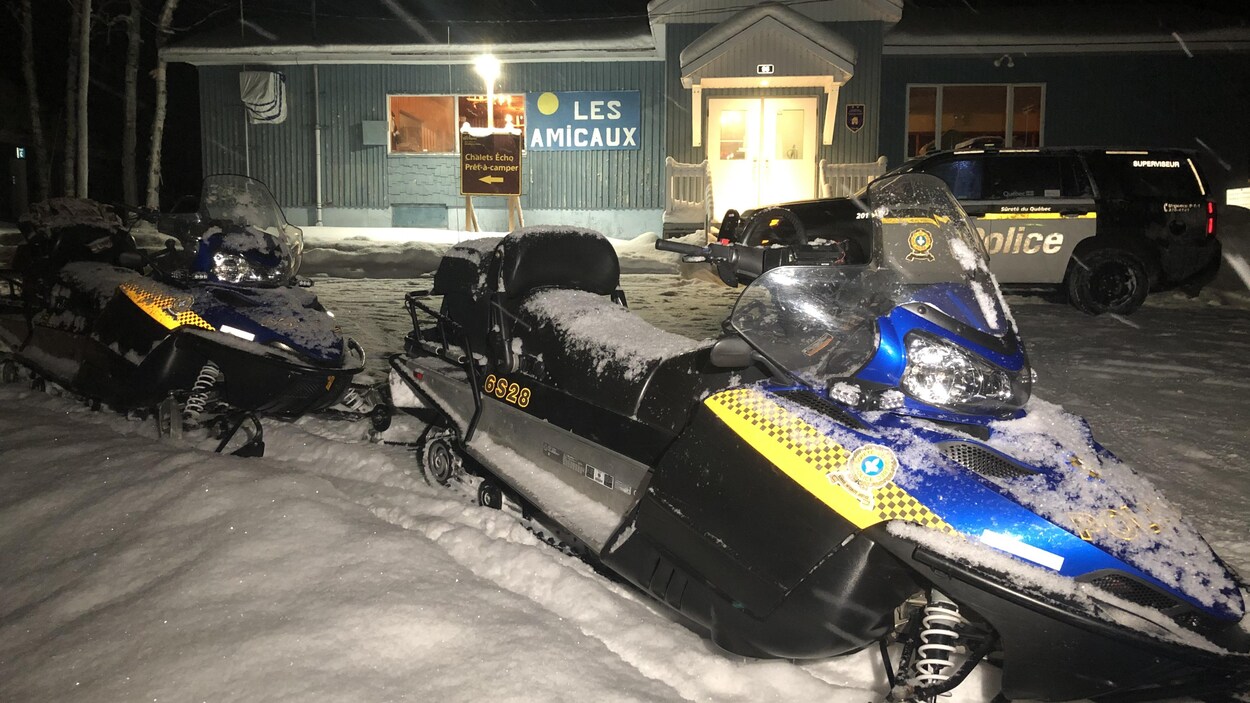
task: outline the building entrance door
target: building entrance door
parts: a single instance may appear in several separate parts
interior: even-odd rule
[[[817,109],[818,99],[814,97],[738,98],[709,100],[708,150],[712,179],[714,203],[719,215],[731,207],[740,211],[762,205],[814,197],[816,181]]]

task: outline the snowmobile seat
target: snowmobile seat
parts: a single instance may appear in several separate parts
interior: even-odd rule
[[[433,341],[445,338],[451,341],[459,340],[461,332],[465,334],[474,351],[480,353],[486,350],[489,325],[490,298],[486,283],[493,258],[493,250],[500,240],[497,236],[464,241],[450,248],[444,255],[434,275],[432,294],[443,296],[441,313],[460,329],[445,329],[441,320],[438,328],[428,331],[427,335]]]
[[[620,270],[615,250],[604,236],[591,230],[568,227],[533,227],[520,230],[505,237],[499,244],[499,272],[500,290],[507,301],[518,302],[532,291],[548,288],[584,291],[609,297],[618,291]]]
[[[511,233],[500,242],[495,252],[494,270],[490,279],[498,282],[492,311],[492,352],[504,369],[517,370],[521,360],[513,341],[524,329],[526,323],[515,324],[520,318],[522,305],[536,292],[554,289],[582,292],[603,297],[603,303],[623,308],[624,297],[619,288],[619,263],[614,249],[603,235],[588,229],[543,226],[526,228]]]
[[[54,198],[35,204],[21,219],[18,225],[29,243],[45,242],[49,269],[54,271],[71,262],[86,261],[119,265],[122,253],[136,253],[137,247],[133,238],[124,228],[120,218],[106,205],[91,200],[74,198]]]
[[[701,343],[657,328],[608,297],[584,291],[547,288],[533,292],[519,309],[514,326],[515,339],[520,341],[515,350],[520,371],[568,394],[626,417],[636,417],[640,399],[653,374],[671,357],[678,357],[701,347]]]

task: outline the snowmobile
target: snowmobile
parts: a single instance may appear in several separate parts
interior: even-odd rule
[[[180,434],[184,427],[205,427],[220,438],[219,452],[243,429],[243,445],[232,453],[251,456],[264,453],[263,430],[255,412],[289,418],[328,407],[342,399],[366,360],[360,345],[343,335],[332,317],[298,276],[303,232],[288,224],[266,186],[250,178],[227,175],[206,178],[196,211],[174,216],[77,199],[56,199],[37,205],[20,225],[26,242],[18,248],[12,269],[4,273],[8,295],[0,298],[0,344],[9,347],[3,375],[13,379],[18,365],[79,395],[121,411],[154,411],[161,434]],[[153,254],[139,249],[127,226],[141,217],[157,225],[166,247]]]
[[[415,323],[403,353],[390,356],[393,403],[432,425],[419,437],[421,468],[433,482],[476,487],[481,505],[517,509],[604,572],[631,582],[735,655],[813,660],[879,647],[893,700],[931,700],[957,686],[981,662],[1001,667],[1001,698],[1137,700],[1242,691],[1250,678],[1250,634],[1244,626],[1244,584],[1150,484],[1095,441],[1086,422],[1032,396],[1033,374],[1022,341],[967,217],[940,180],[911,174],[876,180],[861,198],[865,215],[798,254],[792,247],[659,241],[656,246],[712,265],[727,282],[746,284],[717,339],[699,343],[655,328],[626,309],[614,248],[597,233],[571,228],[532,228],[456,246],[442,261],[429,291],[413,291],[405,301]]]

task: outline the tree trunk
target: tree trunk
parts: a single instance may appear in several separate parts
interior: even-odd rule
[[[80,20],[82,7],[76,2],[71,5],[71,10],[67,56],[66,87],[64,104],[65,126],[63,162],[63,195],[72,196],[76,193],[75,167],[76,163],[76,142],[78,134],[76,109],[78,89],[79,51],[81,32]]]
[[[78,131],[77,148],[77,198],[88,198],[89,161],[88,156],[89,143],[88,128],[88,106],[90,63],[90,33],[92,25],[92,0],[82,0],[80,31],[77,108],[78,113],[77,124]]]
[[[128,51],[124,78],[125,82],[124,95],[124,122],[122,140],[122,163],[123,195],[125,203],[133,205],[138,203],[138,184],[136,168],[137,134],[137,83],[141,44],[142,0],[130,0],[130,11],[127,22]]]
[[[161,167],[162,145],[167,98],[166,71],[166,62],[161,54],[171,30],[172,17],[180,0],[165,0],[157,27],[157,49],[158,55],[156,68],[153,73],[156,87],[155,108],[153,117],[146,199],[145,206],[151,208],[159,208],[159,189],[161,178]]]
[[[20,11],[21,15],[22,45],[21,49],[23,77],[26,83],[34,160],[36,175],[35,199],[39,201],[48,198],[51,193],[51,168],[43,128],[34,55],[33,20],[32,0],[21,0]]]

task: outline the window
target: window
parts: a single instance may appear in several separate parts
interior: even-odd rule
[[[906,155],[911,157],[939,149],[949,149],[986,143],[1018,148],[1037,147],[1041,145],[1044,92],[1042,85],[913,85],[908,88],[907,134]]]
[[[1059,165],[1058,159],[1050,157],[1020,155],[1016,156],[1005,156],[986,159],[986,198],[995,199],[1059,197],[1061,193]]]
[[[458,152],[458,129],[467,122],[469,126],[483,128],[487,126],[488,112],[486,96],[435,96],[389,95],[390,152],[401,154],[452,154]],[[495,127],[524,127],[524,95],[496,95],[493,112]]]
[[[987,154],[945,160],[924,166],[924,171],[941,179],[959,200],[991,200],[1021,198],[1031,199],[1089,197],[1092,191],[1083,166],[1075,156],[1039,154]]]
[[[1165,198],[1199,198],[1204,195],[1204,191],[1186,155],[1178,152],[1145,152],[1121,154],[1091,154],[1087,156],[1093,172],[1097,174],[1099,187],[1105,197],[1116,199]]]
[[[495,95],[493,111],[494,126],[498,128],[524,128],[525,103],[524,95]],[[459,117],[457,123],[462,126],[467,120],[470,127],[487,128],[488,119],[487,96],[460,96],[458,102]]]
[[[964,158],[945,161],[924,167],[926,172],[942,180],[951,191],[955,198],[959,200],[974,200],[982,198],[982,160],[978,158]]]
[[[456,151],[456,130],[454,97],[446,96],[390,96],[390,135],[391,151],[397,153],[451,153]]]
[[[746,155],[746,110],[723,110],[720,114],[720,160],[744,159]]]

